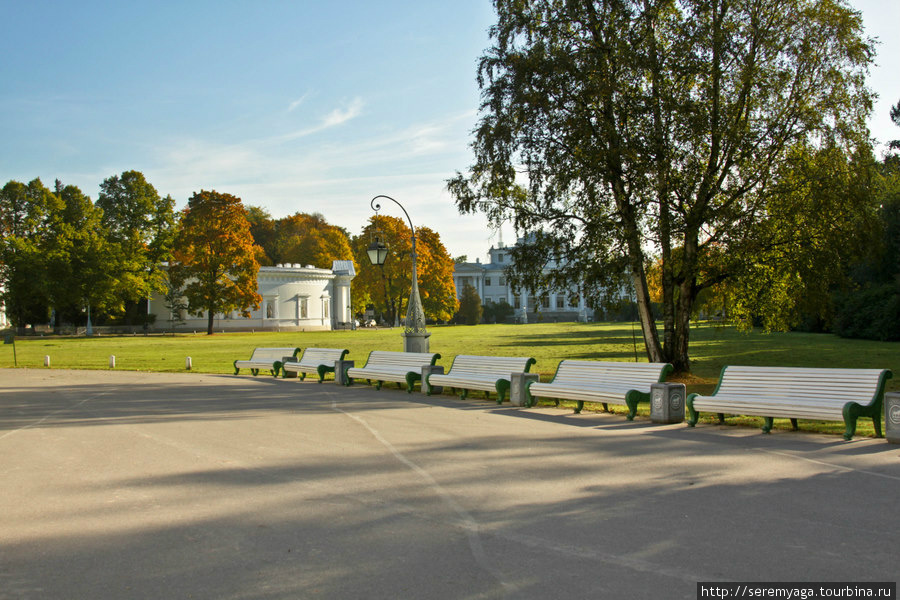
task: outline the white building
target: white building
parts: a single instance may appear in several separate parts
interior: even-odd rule
[[[588,321],[594,313],[587,307],[584,295],[577,292],[576,287],[569,290],[549,290],[537,295],[531,295],[522,290],[516,290],[507,284],[504,269],[510,265],[512,260],[510,250],[501,241],[497,247],[490,247],[488,263],[481,263],[479,258],[473,263],[460,263],[455,266],[453,278],[458,298],[462,295],[464,285],[469,284],[475,288],[484,305],[506,302],[515,310],[515,321],[520,322],[555,321]]]
[[[10,326],[9,324],[5,310],[5,304],[0,299],[0,329],[4,329]],[[4,286],[0,285],[0,294],[2,294]]]
[[[310,266],[292,265],[281,265],[273,267],[259,267],[257,290],[262,298],[259,310],[252,312],[250,318],[243,318],[238,311],[216,315],[214,330],[253,330],[286,331],[325,330],[349,328],[352,321],[351,300],[351,281],[355,276],[353,261],[333,261],[332,269],[321,269]],[[196,317],[182,310],[180,315],[173,315],[162,295],[157,294],[152,297],[149,304],[149,312],[156,316],[153,328],[157,330],[194,331],[205,330],[207,326],[207,316]]]

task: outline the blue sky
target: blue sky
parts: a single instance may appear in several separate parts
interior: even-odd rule
[[[477,60],[489,43],[487,31],[495,18],[490,0],[348,2],[240,0],[160,2],[0,0],[0,181],[41,179],[49,186],[56,178],[78,186],[95,200],[102,179],[130,169],[140,170],[162,195],[171,194],[181,209],[193,192],[208,188],[230,193],[279,217],[298,212],[322,212],[328,221],[357,234],[371,214],[368,201],[377,194],[391,195],[405,206],[416,226],[425,225],[439,232],[452,256],[482,257],[498,239],[480,215],[460,216],[445,189],[445,180],[470,165],[469,135],[476,122],[479,95],[475,79]],[[900,99],[900,0],[851,0],[863,14],[868,34],[882,40],[869,84],[881,96],[869,125],[880,141],[900,137],[888,116],[889,107]],[[386,202],[383,212],[402,217],[398,207]],[[514,242],[512,230],[504,229],[504,242]]]

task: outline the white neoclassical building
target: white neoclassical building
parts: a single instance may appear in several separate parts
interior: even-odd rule
[[[9,327],[9,322],[5,310],[5,305],[1,299],[0,301],[0,329],[4,329]],[[2,285],[0,285],[0,294],[1,296],[4,289]]]
[[[295,331],[349,328],[352,321],[351,300],[351,282],[356,273],[352,261],[334,261],[331,269],[323,269],[307,266],[284,264],[272,267],[259,267],[257,291],[262,298],[259,310],[252,312],[250,318],[244,318],[237,312],[216,315],[214,328],[218,330]],[[182,310],[180,315],[173,314],[162,295],[154,295],[149,302],[149,312],[156,316],[153,329],[178,331],[205,330],[207,323],[207,316],[196,317]]]
[[[488,263],[481,263],[480,258],[473,262],[458,263],[455,267],[453,278],[458,298],[462,295],[464,285],[469,284],[475,288],[484,304],[507,302],[515,311],[516,322],[555,321],[577,321],[586,322],[592,318],[593,312],[587,305],[584,295],[577,292],[575,288],[571,290],[549,290],[537,295],[528,294],[523,290],[516,290],[507,284],[504,269],[510,265],[512,260],[510,249],[500,242],[497,247],[491,247],[488,253]]]

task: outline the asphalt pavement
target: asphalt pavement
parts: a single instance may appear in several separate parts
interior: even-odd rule
[[[644,419],[540,407],[527,409],[446,395],[433,397],[397,390],[267,377],[37,369],[0,370],[0,599],[80,598],[95,600],[133,598],[286,599],[697,598],[697,582],[897,581],[900,558],[900,446],[867,437],[845,442],[840,436],[711,425],[658,425]]]

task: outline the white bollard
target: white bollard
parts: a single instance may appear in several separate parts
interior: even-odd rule
[[[45,355],[44,358],[44,367],[50,367],[50,357],[49,355]]]
[[[109,367],[110,369],[114,369],[115,367],[115,357],[114,355],[110,355],[109,360]]]
[[[185,365],[185,369],[187,370],[191,370],[192,368],[192,361],[191,357],[186,357]]]

